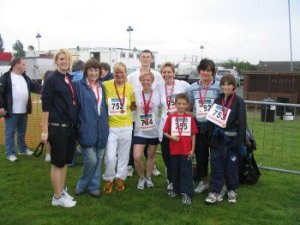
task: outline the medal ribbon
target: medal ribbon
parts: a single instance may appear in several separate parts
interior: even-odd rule
[[[173,81],[172,87],[170,95],[168,95],[167,85],[165,83],[165,92],[167,105],[167,109],[170,110],[170,105],[172,97],[174,90],[175,82]]]
[[[72,83],[72,82],[67,74],[66,76],[65,74],[65,80],[69,87],[71,92],[72,97],[72,101],[75,106],[76,103],[75,94],[74,89]]]
[[[207,92],[212,81],[210,82],[205,86],[201,80],[199,82],[199,92],[200,106],[202,107],[204,104],[206,98]],[[204,88],[204,95],[202,98],[201,87],[200,89],[201,83],[203,84]]]
[[[182,131],[183,129],[186,116],[184,114],[183,118],[183,121],[180,128],[179,124],[178,120],[179,121],[178,113],[176,116],[176,119],[177,125],[179,136],[180,137],[181,137]]]
[[[150,104],[152,96],[152,92],[153,93],[151,89],[149,100],[147,101],[146,102],[144,91],[142,91],[142,94],[144,106],[144,111],[146,118],[148,114],[150,109]]]
[[[222,106],[223,120],[226,118],[227,113],[228,109],[230,109],[232,105],[233,101],[235,97],[236,93],[234,92],[232,95],[230,100],[227,106],[226,107],[226,103],[223,97],[222,100]]]
[[[120,103],[120,109],[124,109],[123,108],[125,101],[125,92],[126,86],[124,82],[123,92],[123,96],[122,100],[121,100],[118,90],[115,80],[114,82],[114,86]]]

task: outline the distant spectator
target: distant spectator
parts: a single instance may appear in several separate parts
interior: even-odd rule
[[[72,74],[71,72],[72,80],[73,82],[81,80],[83,78],[83,74],[85,63],[81,60],[78,60],[74,61],[74,62],[72,66]]]
[[[17,142],[20,155],[26,155],[30,156],[34,153],[30,150],[29,150],[25,142],[25,137],[27,126],[27,120],[28,114],[31,114],[32,109],[30,92],[40,93],[41,89],[41,85],[36,81],[31,80],[25,73],[25,61],[20,58],[14,58],[11,63],[11,67],[9,71],[3,74],[0,79],[0,116],[5,116],[5,135],[6,155],[8,160],[12,162],[17,160],[16,154],[15,143],[15,132],[17,132]]]
[[[109,64],[107,63],[103,63],[105,62],[101,63],[100,64],[100,78],[99,78],[102,82],[114,79],[114,76],[112,72],[111,74],[111,68]]]

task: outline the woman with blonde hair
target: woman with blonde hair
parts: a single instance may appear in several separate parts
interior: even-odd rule
[[[67,164],[70,164],[72,161],[76,145],[77,127],[78,129],[77,118],[77,105],[74,87],[69,73],[72,60],[71,54],[67,50],[61,49],[54,55],[54,60],[57,67],[55,72],[45,80],[45,82],[42,93],[42,128],[41,141],[46,144],[48,140],[51,146],[51,182],[54,190],[54,194],[52,198],[52,206],[73,207],[77,204],[67,192],[67,188],[65,187],[65,183],[67,172]]]
[[[125,64],[121,62],[114,64],[114,79],[103,83],[106,95],[106,100],[108,107],[109,121],[109,133],[105,159],[105,170],[103,178],[106,181],[102,190],[109,195],[112,192],[114,179],[116,182],[116,189],[122,192],[125,188],[125,184],[124,182],[127,177],[127,166],[129,159],[129,154],[132,136],[132,108],[135,104],[135,100],[132,85],[127,82],[127,69]]]

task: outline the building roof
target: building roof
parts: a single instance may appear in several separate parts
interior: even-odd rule
[[[290,71],[290,61],[260,61],[258,65],[257,66],[257,70],[260,71],[266,71],[281,72],[285,72]],[[294,71],[300,71],[300,61],[293,61],[293,67]]]
[[[9,52],[0,52],[0,61],[6,61],[10,62],[12,58],[12,54]]]

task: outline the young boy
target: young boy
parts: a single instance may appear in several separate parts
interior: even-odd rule
[[[190,205],[193,192],[193,182],[192,165],[192,161],[191,157],[193,156],[195,148],[195,135],[198,131],[195,120],[191,114],[186,113],[186,111],[189,107],[189,100],[187,94],[183,93],[176,95],[175,101],[175,105],[177,112],[169,115],[166,121],[164,129],[164,135],[169,139],[172,171],[172,175],[173,191],[171,191],[167,194],[172,198],[176,196],[181,193],[182,195],[182,203],[186,205]]]

